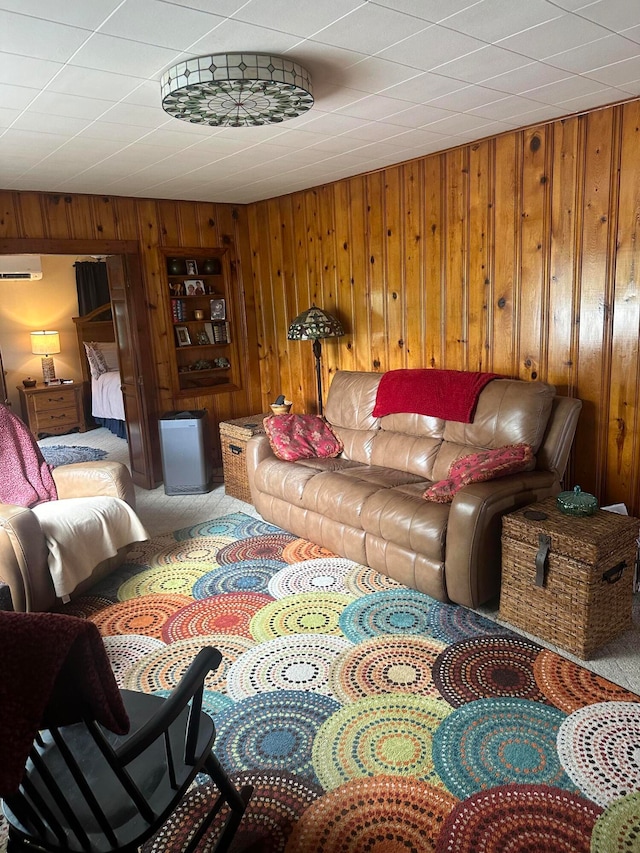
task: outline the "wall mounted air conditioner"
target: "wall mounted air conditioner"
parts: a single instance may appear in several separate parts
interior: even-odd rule
[[[40,255],[0,255],[0,281],[5,280],[40,280],[43,278]]]

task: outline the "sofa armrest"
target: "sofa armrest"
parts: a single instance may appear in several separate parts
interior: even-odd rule
[[[58,494],[59,499],[78,497],[111,496],[121,498],[135,510],[135,492],[129,469],[123,464],[115,461],[103,460],[104,461],[75,463],[54,468],[52,474]]]
[[[29,508],[8,504],[0,503],[0,578],[9,586],[14,610],[19,612],[50,609],[55,603],[56,597],[48,566],[48,550],[46,540],[36,516]]]
[[[246,447],[246,460],[248,480],[254,506],[256,505],[257,497],[255,493],[254,478],[255,472],[258,466],[264,459],[271,458],[275,458],[273,451],[268,438],[265,434],[258,434],[251,437],[248,441]]]
[[[531,471],[466,486],[457,493],[452,501],[447,530],[445,566],[445,575],[447,595],[454,602],[472,608],[498,595],[500,590],[502,515],[560,492],[560,486],[552,471]]]

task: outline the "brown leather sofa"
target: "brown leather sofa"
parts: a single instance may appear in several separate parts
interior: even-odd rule
[[[48,549],[46,540],[35,513],[28,508],[0,502],[0,584],[9,589],[12,607],[16,611],[43,611],[51,609],[57,600],[48,565]],[[59,499],[84,497],[111,496],[121,498],[135,509],[135,493],[129,470],[122,463],[106,460],[98,462],[75,463],[58,467],[52,471]],[[115,556],[101,562],[94,568],[90,578],[80,584],[74,591],[73,596],[77,595],[111,572],[120,565],[131,546],[120,549]],[[3,606],[8,597],[3,595]]]
[[[372,414],[381,373],[339,371],[331,382],[324,417],[345,445],[339,458],[308,459],[289,462],[276,458],[265,435],[251,437],[247,447],[247,464],[253,504],[264,519],[337,554],[373,568],[437,599],[475,607],[499,594],[501,567],[501,515],[559,492],[581,407],[580,400],[557,396],[554,387],[545,383],[505,379],[492,380],[480,393],[473,422],[468,424],[413,414],[393,414],[377,419]],[[426,501],[421,495],[431,482],[446,478],[453,460],[474,452],[518,443],[531,444],[537,457],[534,470],[463,487],[449,504]]]

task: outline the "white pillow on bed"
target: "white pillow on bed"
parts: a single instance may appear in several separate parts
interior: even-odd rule
[[[104,373],[108,372],[108,367],[103,354],[98,345],[94,343],[86,343],[85,341],[84,346],[92,378],[96,380]]]
[[[103,355],[109,371],[119,370],[118,351],[116,342],[101,342],[98,344],[93,344],[100,349]]]
[[[84,342],[85,349],[92,378],[97,379],[104,373],[112,371],[119,370],[117,344],[114,342]]]

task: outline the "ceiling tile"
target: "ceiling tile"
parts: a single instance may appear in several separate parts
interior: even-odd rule
[[[101,120],[92,122],[80,135],[95,139],[99,139],[115,140],[119,141],[123,144],[129,144],[141,138],[145,132],[144,128],[128,126]]]
[[[466,112],[461,114],[454,114],[446,118],[440,119],[427,125],[426,128],[433,131],[444,134],[456,134],[474,130],[479,130],[489,124],[488,120],[481,117],[471,115]]]
[[[0,128],[5,128],[10,127],[13,122],[20,114],[20,109],[12,109],[2,106],[4,107],[0,107]]]
[[[189,49],[190,45],[201,40],[204,35],[208,35],[226,20],[223,17],[185,7],[173,6],[159,0],[135,0],[135,2],[126,2],[111,15],[101,28],[101,33],[131,40],[148,43],[177,51]]]
[[[447,0],[446,4],[439,0],[372,0],[372,4],[383,6],[392,9],[435,23],[441,21],[465,8],[473,5],[479,0]]]
[[[447,18],[445,26],[490,43],[522,31],[536,25],[560,17],[564,12],[548,0],[526,0],[526,2],[513,2],[513,0],[483,0]]]
[[[177,52],[165,48],[101,34],[94,34],[74,56],[71,65],[116,72],[129,76],[145,78],[159,76],[162,70],[173,63],[177,57]]]
[[[0,51],[57,62],[66,62],[90,35],[89,31],[48,21],[25,15],[0,10]]]
[[[489,119],[502,120],[510,119],[519,114],[528,110],[533,110],[539,108],[539,103],[522,97],[514,96],[509,96],[497,101],[470,109],[468,113]]]
[[[35,112],[59,116],[66,116],[78,118],[96,119],[113,105],[112,101],[46,91],[39,94],[30,108]]]
[[[271,27],[274,20],[281,20],[285,31],[301,37],[308,37],[346,16],[352,11],[363,4],[363,0],[322,0],[322,2],[301,2],[292,4],[287,0],[271,0],[267,3],[262,0],[252,0],[237,11],[236,18],[243,21],[265,27]]]
[[[0,53],[0,78],[3,83],[38,88],[45,87],[60,70],[65,66],[61,63],[24,56],[20,56],[14,53]]]
[[[636,57],[599,68],[587,74],[590,78],[607,85],[612,86],[619,86],[639,80],[640,80],[640,55]]]
[[[478,50],[447,63],[442,64],[435,69],[440,74],[471,82],[480,82],[502,73],[516,69],[528,63],[527,59],[518,54],[493,45],[488,45]]]
[[[396,97],[388,91],[391,87],[404,86],[422,73],[418,70],[403,64],[393,62],[377,57],[370,57],[358,61],[342,71],[338,80],[339,84],[348,86],[372,94],[381,94]]]
[[[550,104],[555,104],[573,98],[596,93],[605,87],[596,81],[585,77],[577,77],[573,76],[564,80],[541,87],[530,90],[526,93],[527,97],[535,101],[539,101]]]
[[[512,70],[483,80],[483,86],[500,91],[512,94],[520,94],[534,88],[568,78],[571,73],[540,62],[532,62]]]
[[[581,111],[587,108],[592,108],[595,106],[603,106],[616,103],[626,99],[627,94],[613,87],[607,87],[594,94],[585,95],[563,101],[557,105],[563,107],[566,113],[572,113]]]
[[[123,0],[82,0],[82,2],[70,2],[70,0],[27,0],[2,0],[2,8],[6,10],[21,13],[27,12],[32,17],[88,29],[93,29],[98,27]]]
[[[549,63],[568,71],[578,74],[586,73],[600,67],[619,61],[640,56],[640,46],[634,42],[617,35],[613,34],[589,44],[578,47],[562,53],[557,54],[547,59]]]
[[[0,103],[3,107],[13,109],[22,110],[28,107],[33,100],[38,97],[39,93],[38,89],[17,86],[0,83]]]
[[[503,100],[505,97],[504,93],[490,89],[475,85],[467,86],[446,96],[435,98],[429,101],[430,106],[437,107],[450,111],[459,111],[463,112],[487,104]]]
[[[535,26],[523,32],[505,39],[499,42],[501,47],[520,53],[533,59],[542,59],[570,49],[609,36],[609,31],[591,22],[575,16],[567,14],[552,21]]]
[[[120,103],[110,107],[101,117],[103,121],[111,121],[122,124],[143,128],[157,128],[166,123],[169,118],[161,109],[125,103]]]
[[[48,87],[53,92],[76,95],[113,101],[118,101],[131,93],[142,82],[142,78],[128,76],[90,68],[65,65]]]
[[[233,21],[225,20],[215,29],[214,33],[205,36],[192,44],[189,50],[194,55],[204,55],[225,52],[236,52],[240,51],[249,52],[283,54],[299,43],[299,37],[271,28],[263,28],[240,21]]]
[[[640,43],[640,23],[639,25],[624,30],[620,33],[625,37],[637,43]]]
[[[394,60],[426,71],[431,70],[442,64],[469,54],[485,46],[483,42],[441,26],[433,26],[428,29],[384,50],[379,54],[384,58]]]
[[[382,91],[385,95],[415,103],[426,103],[435,98],[455,92],[466,87],[466,83],[441,76],[436,73],[422,72],[415,77],[401,84],[390,87]]]
[[[599,1],[580,8],[579,15],[617,32],[623,29],[637,25],[640,13],[637,2],[633,0],[598,0]]]
[[[422,28],[420,23],[414,18],[381,6],[368,3],[363,5],[329,26],[314,34],[313,40],[354,50],[359,50],[368,54],[375,54],[394,44],[414,35],[417,27]]]
[[[453,112],[434,105],[422,104],[424,105],[416,105],[398,112],[388,117],[387,122],[390,124],[405,127],[420,127],[434,121],[449,117],[453,114]]]
[[[90,118],[85,118],[65,116],[52,114],[45,116],[41,113],[33,111],[26,111],[18,118],[13,126],[17,129],[40,131],[46,126],[47,131],[56,134],[75,134],[83,130],[91,120]]]
[[[400,101],[382,96],[374,95],[370,95],[340,109],[336,113],[342,115],[347,115],[374,120],[379,119],[383,119],[388,116],[403,110],[406,108],[406,102]]]

